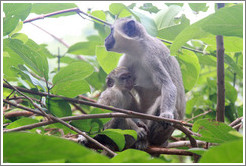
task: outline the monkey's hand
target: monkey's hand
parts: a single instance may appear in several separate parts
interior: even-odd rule
[[[162,112],[160,115],[160,117],[171,119],[174,119],[174,116],[172,112]],[[166,128],[172,125],[172,123],[167,122],[163,121],[159,122],[162,124],[164,128]]]
[[[137,131],[137,140],[134,145],[136,149],[144,150],[147,149],[148,145],[149,145],[147,137],[147,132],[145,128],[147,128],[147,127],[142,121],[141,126],[145,126],[144,127],[140,127],[140,125]]]

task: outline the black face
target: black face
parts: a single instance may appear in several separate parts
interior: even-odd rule
[[[133,37],[137,35],[136,27],[135,22],[134,20],[131,20],[127,22],[123,27],[123,29],[124,33],[130,37]]]
[[[105,40],[105,46],[107,50],[108,51],[113,48],[114,44],[115,44],[115,40],[113,36],[113,30],[115,29],[111,28],[111,33],[109,35]]]

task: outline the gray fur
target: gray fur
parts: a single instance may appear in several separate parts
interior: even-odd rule
[[[130,37],[128,36],[122,31],[124,24],[133,19],[125,18],[116,20],[116,22],[112,27],[114,30],[113,35],[115,42],[113,47],[108,51],[112,51],[125,54],[121,58],[118,64],[119,67],[124,66],[132,73],[136,79],[134,88],[133,89],[135,96],[139,103],[139,112],[146,113],[173,119],[183,119],[185,110],[185,95],[180,67],[175,57],[170,56],[169,49],[159,40],[149,35],[141,24],[135,21],[136,28],[138,32],[138,36]],[[149,138],[151,144],[159,145],[163,145],[171,135],[173,131],[173,127],[167,124],[163,124],[156,122],[148,122],[148,127],[150,131]],[[157,108],[151,108],[154,102]],[[107,44],[107,38],[104,43]]]

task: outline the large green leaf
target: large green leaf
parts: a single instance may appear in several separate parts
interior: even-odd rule
[[[24,21],[29,14],[31,10],[32,6],[32,4],[30,3],[4,3],[3,6],[3,10],[5,14],[5,18],[3,20],[3,36],[10,34],[15,29],[18,24],[19,20],[20,20]]]
[[[107,163],[111,161],[106,157],[88,149],[80,145],[70,141],[52,136],[43,135],[26,133],[20,132],[16,132],[14,133],[7,133],[3,135],[3,158],[4,162],[15,163],[36,163],[65,162],[88,163],[96,163],[100,162],[102,163],[106,162]]]
[[[151,18],[139,12],[131,10],[131,11],[134,15],[137,20],[138,17],[141,23],[145,28],[146,30],[150,35],[155,37],[157,34],[157,27],[154,20]]]
[[[144,3],[143,6],[140,7],[140,9],[147,11],[149,11],[151,13],[156,13],[160,10],[155,6],[154,7],[152,3]]]
[[[79,55],[95,55],[95,51],[97,44],[100,44],[97,42],[80,42],[75,44],[71,46],[70,46],[67,52],[72,54]]]
[[[48,79],[48,73],[49,71],[48,62],[45,56],[39,54],[39,52],[37,52],[37,50],[24,44],[19,40],[15,39],[8,39],[6,43],[9,48],[10,48],[22,58],[25,62],[25,64],[38,74],[39,76],[44,77],[47,81]]]
[[[167,27],[174,25],[174,17],[181,11],[181,7],[176,5],[172,5],[167,8],[165,8],[159,11],[156,16],[155,18],[155,22],[157,26],[158,31],[159,30],[164,28]]]
[[[92,66],[88,63],[83,61],[79,62],[74,62],[70,64],[57,73],[53,78],[53,82],[54,86],[52,89],[53,93],[63,95],[69,97],[74,97],[78,95],[89,91],[90,89],[88,84],[84,79],[91,75],[92,74],[94,70]]]
[[[219,9],[216,13],[209,16],[207,20],[203,23],[202,28],[206,31],[211,33],[215,35],[234,36],[243,37],[243,4],[242,3],[229,7]]]
[[[34,3],[32,8],[31,13],[40,14],[46,14],[54,12],[61,10],[63,10],[72,8],[76,8],[78,6],[73,3]],[[53,16],[51,17],[56,17],[56,18],[58,17],[72,15],[77,13],[75,12],[68,12],[70,13],[65,13]]]
[[[72,114],[71,108],[68,102],[62,99],[58,98],[47,98],[46,103],[48,111],[49,111],[54,115],[58,117],[60,117],[71,116]]]
[[[132,149],[128,149],[121,152],[119,152],[117,156],[113,157],[111,160],[111,162],[118,163],[161,163],[165,162],[163,160],[151,157],[148,153],[143,151]]]
[[[186,92],[191,90],[193,88],[197,81],[199,77],[200,71],[200,65],[197,57],[195,53],[191,52],[192,51],[183,50],[183,54],[179,56],[178,57],[178,58],[180,65],[182,73],[183,81]]]
[[[158,30],[158,34],[157,36],[164,39],[173,41],[180,32],[188,26],[190,25],[190,23],[189,19],[186,18],[185,15],[182,15],[181,19],[181,23],[177,25],[174,25],[166,27],[163,28]]]
[[[234,131],[236,130],[232,128],[224,123],[216,121],[213,121],[209,119],[200,119],[202,120],[197,120],[194,124],[192,128],[192,131],[197,132],[202,135],[199,137],[193,136],[197,138],[197,139],[209,142],[217,143],[221,143],[235,140],[240,139],[240,137],[236,136],[230,132]]]
[[[221,144],[220,146],[212,147],[207,151],[203,154],[199,162],[200,163],[243,163],[244,156],[243,149],[243,139],[238,139],[240,140],[231,141]]]
[[[127,17],[131,15],[132,14],[130,10],[125,5],[121,3],[112,3],[111,5],[110,3],[109,10],[113,15],[117,15],[119,18],[123,17]]]
[[[240,68],[237,64],[229,55],[225,54],[224,56],[224,60],[226,64],[228,64],[233,71],[242,79],[243,79],[243,70],[241,69]]]
[[[98,46],[96,49],[96,53],[98,62],[102,68],[107,74],[111,72],[115,67],[116,69],[120,56],[121,58],[121,54],[113,52],[110,52],[106,51],[105,47],[101,46]]]
[[[207,17],[199,21],[184,29],[175,39],[170,49],[172,55],[175,55],[179,48],[185,44],[188,40],[193,39],[197,39],[206,37],[208,34],[208,32],[213,34],[215,35],[236,36],[242,37],[243,32],[242,17],[242,4],[238,4],[231,7],[222,8],[215,13],[210,15]]]

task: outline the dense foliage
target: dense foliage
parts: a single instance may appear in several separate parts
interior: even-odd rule
[[[201,155],[199,162],[208,163],[224,162],[233,163],[243,162],[243,141],[241,133],[227,125],[243,115],[243,4],[226,4],[224,8],[217,10],[212,14],[192,24],[182,11],[183,3],[167,3],[157,7],[148,2],[137,8],[135,3],[128,6],[118,3],[112,3],[107,10],[86,11],[90,15],[113,24],[115,18],[132,17],[139,21],[143,24],[150,35],[172,42],[174,44],[166,44],[170,49],[171,55],[176,56],[181,67],[187,99],[186,112],[186,120],[209,110],[210,112],[189,121],[193,123],[192,131],[201,134],[201,137],[194,136],[195,139],[217,144],[208,149],[183,147],[181,148]],[[78,41],[67,49],[66,53],[62,56],[50,52],[47,48],[47,44],[38,44],[23,33],[18,32],[25,26],[24,22],[30,13],[41,15],[76,7],[75,4],[68,3],[64,4],[58,3],[49,4],[43,3],[3,3],[4,14],[3,21],[3,51],[2,55],[3,65],[3,78],[13,85],[33,90],[71,98],[81,98],[81,95],[97,100],[98,95],[104,88],[106,75],[116,66],[121,54],[105,51],[104,40],[110,31],[109,27],[98,21],[94,21],[94,30],[98,35],[89,35],[85,33],[87,41]],[[136,132],[129,130],[107,130],[102,132],[102,126],[111,118],[93,119],[77,120],[69,123],[92,136],[99,132],[108,135],[118,146],[120,151],[117,156],[111,159],[73,142],[61,138],[77,135],[74,131],[58,123],[51,124],[32,129],[27,132],[4,133],[3,138],[3,162],[17,163],[54,162],[107,162],[192,162],[192,157],[181,157],[173,155],[163,155],[159,158],[153,158],[146,152],[132,149],[124,150],[124,135],[128,134],[136,137]],[[225,105],[225,123],[215,122],[216,116],[217,90],[216,55],[216,35],[223,35],[225,51],[225,94],[226,98]],[[64,117],[82,114],[74,105],[58,97],[41,96],[29,93],[25,93],[41,106],[43,110],[57,117]],[[25,125],[37,123],[44,120],[43,116],[33,115],[29,117],[24,116],[3,118],[4,129],[12,129]],[[35,110],[33,105],[19,94],[8,88],[3,88],[3,98],[24,106]],[[110,111],[80,104],[79,106],[88,114],[106,113]],[[208,7],[206,3],[189,3],[189,7],[196,13],[207,11]],[[4,115],[21,110],[19,108],[4,106]],[[53,16],[53,19],[61,19],[69,15],[77,15],[76,11]],[[183,133],[175,130],[174,137],[182,139],[187,139]],[[193,51],[181,48],[183,46],[199,51]],[[83,20],[84,25],[89,20]],[[148,15],[142,13],[148,11]],[[53,61],[58,59],[57,64]]]

